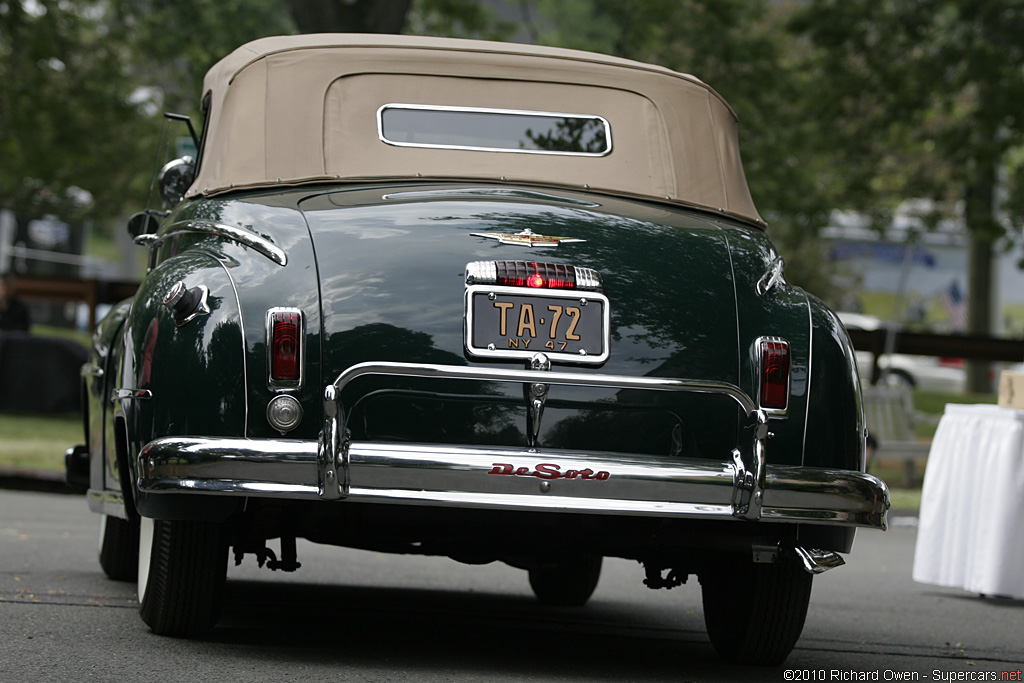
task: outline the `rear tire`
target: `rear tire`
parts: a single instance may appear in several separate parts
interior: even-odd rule
[[[812,576],[794,559],[780,558],[776,563],[728,565],[700,574],[706,628],[713,646],[722,659],[731,662],[759,665],[780,665],[791,652],[802,632],[811,593]]]
[[[141,519],[138,568],[140,615],[153,632],[161,635],[190,638],[204,635],[213,627],[221,613],[227,569],[227,548],[220,525],[206,522]]]
[[[137,580],[139,543],[139,523],[103,514],[100,519],[100,529],[98,557],[100,565],[107,577],[112,580],[133,582]]]
[[[600,577],[602,562],[602,556],[583,556],[576,558],[559,560],[553,565],[529,570],[529,581],[534,593],[540,602],[548,606],[578,607],[584,605],[589,599],[595,590]]]

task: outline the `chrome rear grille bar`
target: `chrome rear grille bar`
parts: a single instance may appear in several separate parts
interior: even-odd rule
[[[727,396],[735,401],[745,414],[749,424],[741,431],[741,442],[733,452],[733,479],[732,514],[745,519],[759,519],[765,479],[765,455],[764,442],[767,436],[767,417],[751,398],[737,386],[725,382],[671,378],[641,377],[547,370],[497,369],[447,365],[376,362],[365,362],[348,367],[324,392],[324,422],[318,449],[318,493],[325,500],[337,500],[349,496],[351,484],[351,438],[345,424],[346,416],[340,400],[341,391],[353,381],[364,376],[375,375],[544,384],[717,394]]]

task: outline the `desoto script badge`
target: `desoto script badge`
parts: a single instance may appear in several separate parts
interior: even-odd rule
[[[587,240],[567,237],[548,236],[537,234],[527,228],[519,233],[471,233],[471,235],[488,239],[493,239],[503,244],[526,247],[556,247],[561,243],[585,242]]]

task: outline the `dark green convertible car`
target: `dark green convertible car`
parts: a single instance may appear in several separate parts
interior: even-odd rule
[[[541,603],[583,606],[597,584],[603,557],[630,558],[650,588],[672,588],[693,576],[700,582],[709,639],[724,659],[755,663],[781,663],[801,634],[814,574],[843,563],[858,527],[885,529],[889,497],[884,483],[865,473],[865,433],[854,354],[842,324],[822,302],[790,283],[748,191],[739,156],[735,114],[716,92],[692,76],[645,64],[578,51],[484,42],[395,36],[309,35],[262,39],[241,47],[214,66],[204,82],[198,155],[169,162],[158,178],[166,208],[134,217],[129,228],[149,255],[149,272],[134,298],[116,307],[95,332],[93,358],[83,371],[88,408],[86,443],[68,452],[69,479],[87,483],[89,508],[104,516],[99,563],[111,579],[138,580],[141,617],[158,634],[191,637],[206,633],[219,619],[229,554],[288,572],[299,568],[296,539],[383,552],[438,555],[469,563],[501,561],[523,569]]]

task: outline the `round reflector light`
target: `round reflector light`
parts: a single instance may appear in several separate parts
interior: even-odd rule
[[[274,428],[283,433],[290,431],[298,425],[302,418],[303,412],[300,403],[295,397],[288,395],[280,395],[273,398],[269,403],[267,409],[267,419]]]

